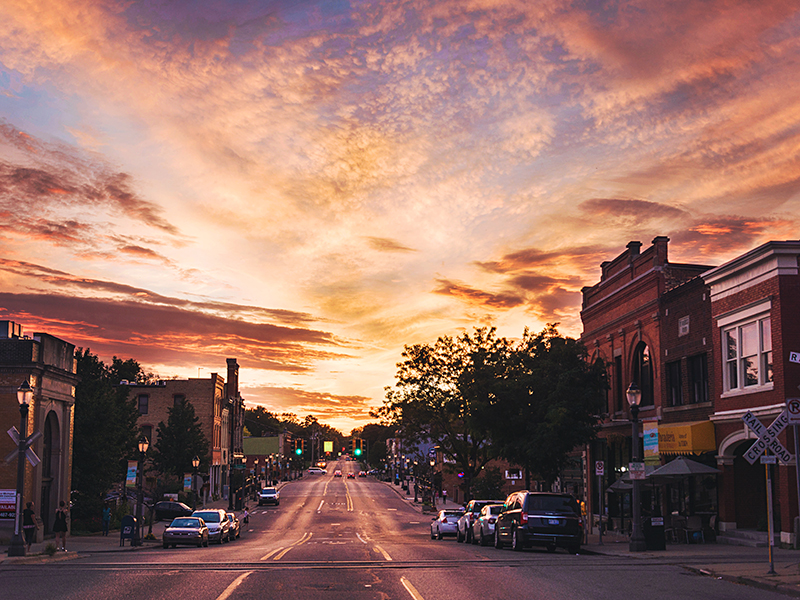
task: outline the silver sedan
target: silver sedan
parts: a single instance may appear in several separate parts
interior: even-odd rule
[[[464,510],[440,510],[437,516],[432,519],[431,526],[431,539],[437,539],[441,540],[444,535],[456,536],[458,529],[458,519],[464,514]]]

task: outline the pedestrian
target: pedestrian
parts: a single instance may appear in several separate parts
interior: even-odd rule
[[[53,527],[53,531],[55,534],[57,550],[66,551],[65,542],[67,527],[68,512],[65,506],[65,502],[63,500],[59,502],[59,507],[55,513],[55,519]]]
[[[247,508],[245,505],[243,512],[243,523],[245,524],[249,524],[249,513]]]
[[[104,505],[102,513],[102,536],[108,536],[109,532],[109,528],[111,516],[111,509],[107,501]]]
[[[33,502],[27,502],[26,507],[23,511],[23,529],[26,545],[27,543],[27,552],[30,552],[32,544],[35,538],[37,526]]]

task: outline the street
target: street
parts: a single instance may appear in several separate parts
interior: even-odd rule
[[[166,550],[155,544],[134,551],[82,553],[76,560],[35,564],[0,564],[0,577],[5,598],[128,599],[224,600],[228,598],[273,598],[282,600],[367,599],[463,600],[520,598],[617,600],[626,597],[752,599],[779,595],[692,573],[664,557],[632,559],[626,557],[590,554],[570,555],[561,550],[551,555],[540,548],[517,552],[457,543],[453,537],[439,541],[430,539],[430,516],[421,514],[388,485],[372,478],[334,478],[333,470],[356,471],[357,462],[329,463],[327,475],[307,476],[282,488],[280,505],[255,508],[238,541],[206,548],[180,547]],[[116,538],[105,538],[111,546]]]

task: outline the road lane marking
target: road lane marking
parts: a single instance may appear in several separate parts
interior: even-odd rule
[[[424,600],[424,599],[409,581],[405,577],[401,577],[400,581],[405,588],[407,590],[414,600]]]
[[[274,556],[273,560],[277,561],[287,554],[290,550],[299,546],[311,539],[313,534],[307,531],[298,541],[286,548],[279,553]]]
[[[317,509],[317,512],[320,512],[325,501],[323,500],[321,500],[319,505]]]
[[[392,559],[390,555],[382,548],[376,544],[375,547],[376,550],[381,553],[386,561],[392,561]]]
[[[347,506],[347,511],[349,512],[353,512],[354,507],[353,506],[353,502],[349,492],[349,487],[348,487],[346,479],[344,481],[345,487]]]
[[[223,592],[216,600],[225,600],[230,597],[237,587],[242,583],[244,579],[252,573],[252,571],[250,571],[242,574],[233,581]]]
[[[363,543],[365,544],[369,543],[365,539],[361,537],[361,535],[357,533],[356,535],[359,540]]]
[[[262,561],[266,560],[270,557],[277,552],[278,552],[284,548],[282,547],[275,549],[270,552],[261,558]]]

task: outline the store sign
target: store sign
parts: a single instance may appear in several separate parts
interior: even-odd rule
[[[14,519],[16,515],[16,490],[0,490],[0,520],[5,519]]]
[[[629,465],[629,474],[631,480],[645,480],[646,476],[645,473],[645,463],[641,462],[630,462]]]

